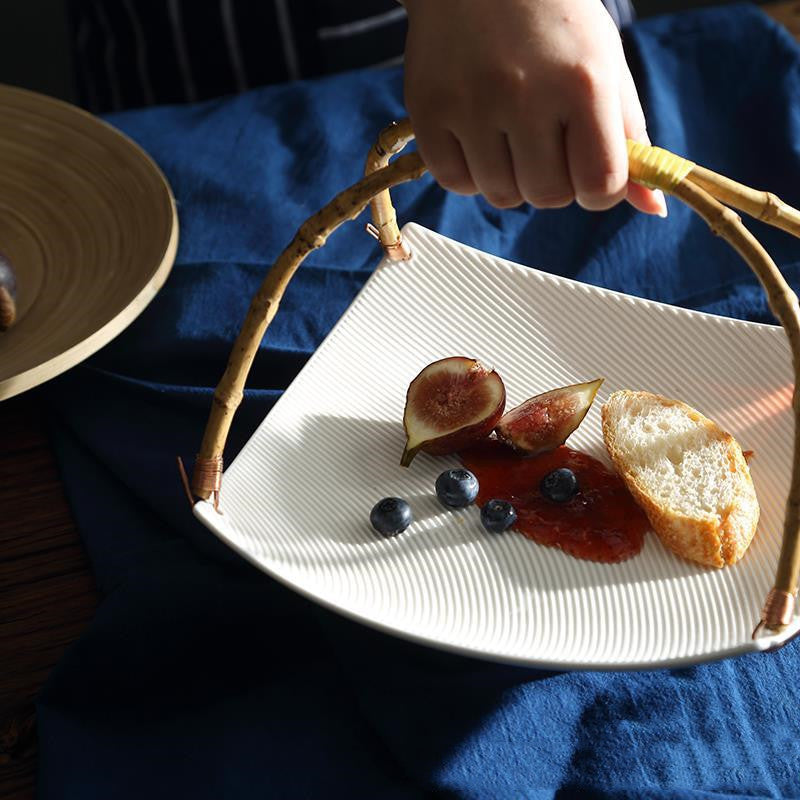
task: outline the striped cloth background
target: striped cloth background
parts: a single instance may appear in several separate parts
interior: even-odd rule
[[[392,0],[154,0],[67,0],[78,103],[95,113],[157,104],[190,102],[242,91],[261,85],[317,76],[343,70],[401,63],[406,29],[405,9]],[[633,21],[633,10],[629,0],[603,0],[619,28]]]

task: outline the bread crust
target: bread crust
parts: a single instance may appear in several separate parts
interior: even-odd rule
[[[635,500],[645,512],[655,532],[664,545],[681,557],[700,564],[719,568],[736,562],[743,556],[754,536],[758,522],[760,509],[748,466],[738,442],[715,423],[684,403],[648,392],[624,390],[612,394],[601,409],[603,439],[613,463]],[[632,400],[645,402],[665,407],[678,406],[699,426],[705,428],[709,437],[725,443],[730,469],[736,476],[734,499],[730,506],[720,510],[719,518],[699,518],[688,516],[657,502],[637,479],[616,443],[616,428],[613,416],[617,404]]]

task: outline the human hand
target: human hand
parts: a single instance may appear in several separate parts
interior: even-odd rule
[[[423,159],[437,181],[447,189],[464,194],[482,193],[496,208],[513,207],[525,201],[538,208],[560,208],[576,200],[585,209],[607,209],[625,198],[642,212],[666,215],[664,195],[628,181],[626,138],[648,142],[644,116],[615,25],[600,0],[405,0],[409,21],[405,63],[405,99]]]

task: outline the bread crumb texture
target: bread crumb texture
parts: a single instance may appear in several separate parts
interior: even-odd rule
[[[682,557],[705,565],[718,567],[734,563],[744,554],[757,527],[759,508],[748,466],[737,441],[712,421],[684,403],[644,391],[621,391],[611,395],[602,410],[604,440],[613,462],[664,544]]]

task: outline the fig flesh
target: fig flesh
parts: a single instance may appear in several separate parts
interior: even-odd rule
[[[404,415],[404,424],[407,440],[401,461],[401,466],[408,466],[420,450],[433,455],[451,454],[489,435],[502,416],[506,394],[504,385],[498,374],[475,359],[464,357],[450,357],[432,363],[425,367],[409,385]]]
[[[551,451],[563,444],[578,427],[588,411],[604,379],[600,378],[593,381],[558,388],[533,397],[505,413],[495,428],[498,438],[522,454],[532,456]]]

